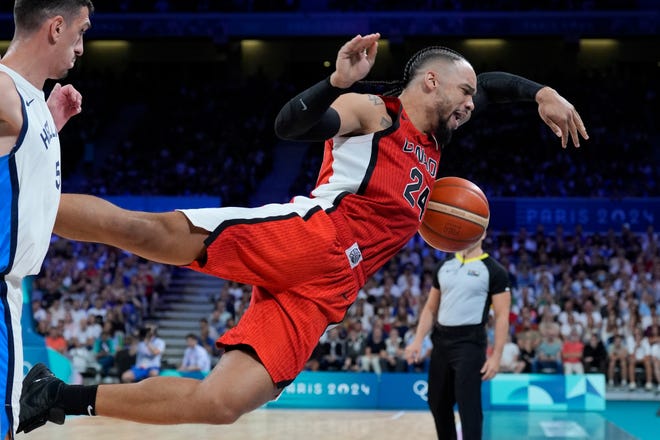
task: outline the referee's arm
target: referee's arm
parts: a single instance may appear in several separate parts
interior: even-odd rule
[[[440,305],[441,293],[439,289],[435,287],[431,287],[428,297],[420,315],[419,321],[415,333],[415,337],[412,343],[406,347],[404,355],[408,363],[410,364],[418,362],[421,356],[421,349],[424,337],[431,331],[437,319],[438,310]]]
[[[486,361],[481,370],[482,376],[482,380],[488,380],[493,378],[499,371],[501,357],[504,345],[506,342],[507,334],[509,330],[509,316],[511,301],[511,295],[509,290],[492,295],[492,302],[495,318],[495,324],[494,345],[492,354]]]

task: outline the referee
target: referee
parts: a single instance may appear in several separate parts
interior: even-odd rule
[[[482,439],[483,417],[481,395],[481,383],[494,377],[499,370],[500,359],[509,328],[509,312],[511,300],[509,277],[503,266],[481,249],[485,234],[477,244],[456,254],[452,258],[440,263],[435,271],[433,284],[422,312],[414,341],[406,349],[406,358],[410,364],[419,358],[423,337],[433,329],[431,337],[433,344],[428,380],[428,404],[434,418],[438,439],[457,439],[453,407],[457,403],[464,440]],[[495,316],[495,336],[493,352],[490,358],[486,359],[487,341],[485,324],[492,304]]]

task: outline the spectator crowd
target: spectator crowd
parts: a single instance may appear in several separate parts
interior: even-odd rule
[[[118,378],[125,370],[117,372],[116,368],[128,367],[134,360],[140,341],[139,334],[154,314],[159,301],[159,296],[168,286],[171,276],[171,269],[167,266],[143,260],[134,255],[103,245],[73,242],[54,237],[40,274],[33,280],[31,297],[32,313],[36,332],[45,337],[46,346],[70,358],[75,371],[82,375],[107,376],[112,374]]]

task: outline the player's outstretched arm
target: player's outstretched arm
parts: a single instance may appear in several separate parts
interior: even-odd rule
[[[536,93],[535,99],[538,104],[538,111],[541,118],[561,140],[562,148],[567,148],[569,135],[572,140],[573,146],[580,147],[580,136],[586,140],[589,138],[586,128],[579,114],[573,105],[553,89],[549,87],[544,87]]]
[[[374,64],[377,51],[377,44],[380,34],[376,33],[364,36],[358,35],[343,45],[338,52],[335,71],[327,78],[304,91],[287,102],[278,114],[275,123],[275,132],[281,138],[291,140],[323,140],[331,138],[341,131],[348,132],[358,128],[352,125],[359,125],[359,118],[343,109],[339,111],[330,107],[340,95],[346,93],[353,84],[366,76]]]
[[[487,72],[477,75],[477,93],[474,99],[475,109],[474,113],[477,114],[491,103],[530,102],[534,101],[538,103],[539,114],[543,120],[561,140],[563,149],[567,147],[569,135],[575,147],[579,147],[579,136],[588,140],[588,134],[580,116],[574,106],[553,89],[520,76],[505,72]]]
[[[82,96],[71,84],[62,86],[58,82],[54,87],[49,96],[47,102],[48,107],[52,115],[58,132],[60,131],[70,118],[78,114],[82,111]]]

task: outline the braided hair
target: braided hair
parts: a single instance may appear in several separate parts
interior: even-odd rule
[[[465,60],[464,56],[453,50],[443,46],[430,46],[416,52],[407,62],[404,70],[402,79],[394,81],[359,81],[356,86],[358,92],[383,94],[385,96],[398,96],[411,81],[423,66],[427,64],[430,60],[442,59],[454,62]]]

